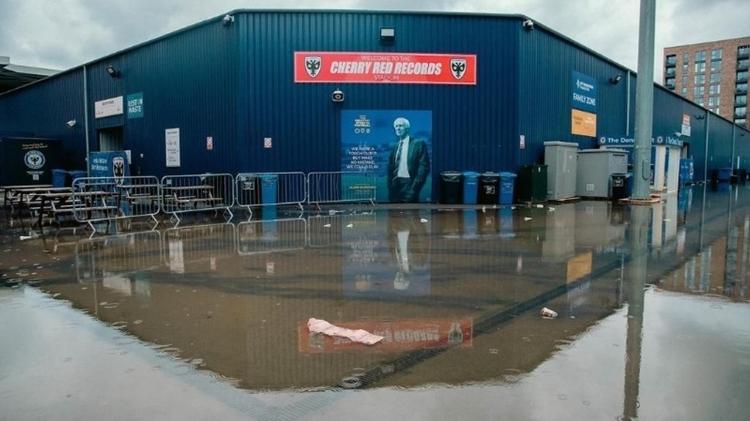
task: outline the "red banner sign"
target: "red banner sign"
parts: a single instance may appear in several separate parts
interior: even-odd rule
[[[298,326],[299,349],[300,353],[328,353],[349,350],[381,352],[393,352],[433,348],[445,348],[450,346],[471,347],[473,338],[473,319],[415,319],[386,322],[367,321],[343,323],[333,323],[337,326],[350,329],[363,329],[367,331],[384,337],[383,341],[371,346],[355,343],[345,338],[327,336],[320,334],[311,334],[308,329],[306,321],[300,322]]]
[[[294,59],[295,83],[394,83],[417,84],[445,84],[476,85],[476,55],[456,54],[377,53],[365,52],[295,52]]]

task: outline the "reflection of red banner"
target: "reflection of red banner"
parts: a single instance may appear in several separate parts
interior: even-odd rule
[[[445,348],[451,346],[471,347],[473,338],[473,319],[416,319],[385,322],[366,321],[343,323],[333,323],[337,326],[350,329],[362,329],[384,337],[383,341],[373,346],[369,346],[352,342],[345,338],[331,337],[320,334],[311,334],[308,330],[306,320],[298,324],[299,352],[304,353],[327,353],[348,350],[384,352],[404,351],[420,349],[437,348]]]
[[[296,83],[327,83],[334,82],[357,83],[397,83],[420,84],[449,84],[476,85],[476,55],[456,54],[377,53],[366,52],[294,52],[294,75]]]

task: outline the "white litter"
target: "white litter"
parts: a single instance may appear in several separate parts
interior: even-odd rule
[[[534,218],[529,217],[524,217],[524,221],[530,221]]]
[[[320,333],[329,336],[335,336],[342,337],[352,340],[350,341],[369,345],[373,345],[383,340],[383,336],[376,335],[361,329],[355,330],[338,327],[324,320],[312,318],[307,321],[308,330],[313,333]]]
[[[544,208],[544,205],[542,204],[537,204],[536,207],[539,208]]]
[[[554,207],[550,207],[548,208],[549,212],[554,212],[555,210],[555,208]]]
[[[511,210],[515,210],[516,208],[516,206],[511,206]]]
[[[353,223],[351,223],[347,225],[346,224],[346,228],[353,228]]]
[[[546,307],[545,307],[540,310],[540,315],[542,318],[549,319],[553,319],[558,317],[558,313],[557,312]]]
[[[325,228],[330,228],[331,226],[331,224],[329,223],[322,226]]]
[[[423,218],[421,218],[420,221],[422,223],[427,223],[428,221],[427,219]]]

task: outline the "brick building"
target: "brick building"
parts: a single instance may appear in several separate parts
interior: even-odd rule
[[[747,102],[748,90],[748,70],[750,63],[750,37],[717,41],[664,48],[664,84],[667,88],[744,127],[749,127]]]

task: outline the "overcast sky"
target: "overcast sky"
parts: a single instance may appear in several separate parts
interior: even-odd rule
[[[60,69],[66,69],[107,54],[237,8],[288,8],[367,9],[371,10],[402,9],[407,2],[400,0],[259,0],[252,1],[216,0],[0,0],[0,56],[11,56],[11,63]],[[638,0],[433,0],[412,0],[409,10],[453,11],[525,14],[632,69],[637,69]],[[750,35],[750,3],[746,0],[657,0],[656,41],[656,69],[661,69],[661,55],[663,47]],[[659,82],[661,72],[657,70],[654,77]]]

